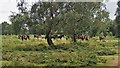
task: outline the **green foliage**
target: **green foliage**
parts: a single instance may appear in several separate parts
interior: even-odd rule
[[[4,35],[8,35],[13,34],[13,32],[12,25],[7,23],[8,22],[2,22],[0,25],[2,29],[1,28],[2,32],[1,34]]]
[[[106,63],[107,61],[108,60],[104,57],[97,57],[97,61],[100,63]]]
[[[115,16],[116,14],[115,24],[113,25],[117,26],[115,28],[116,32],[116,36],[119,37],[120,37],[120,1],[119,0],[117,4],[118,6],[117,10],[116,8],[116,12]]]
[[[116,54],[116,50],[112,48],[108,47],[110,48],[106,47],[101,48],[103,49],[98,49],[96,52],[96,54],[101,56],[106,55],[112,55]]]
[[[26,22],[25,23],[26,17],[27,16],[20,14],[16,14],[18,15],[12,15],[10,16],[10,20],[12,23],[12,27],[15,35],[16,34],[22,33],[21,31],[20,33],[21,29],[24,29],[24,25]]]
[[[38,46],[33,45],[31,46],[32,45],[20,46],[16,46],[15,50],[22,51],[45,51],[45,50],[50,48],[48,47],[43,44],[39,44]]]
[[[95,64],[97,63],[96,60],[97,60],[95,55],[90,53],[87,53],[87,55],[83,52],[78,52],[80,53],[75,52],[71,53],[65,51],[59,52],[56,50],[56,52],[50,52],[52,51],[46,52],[35,52],[29,51],[31,52],[27,52],[21,51],[23,52],[18,51],[14,52],[15,51],[11,52],[3,52],[3,60],[13,61],[15,64],[12,65],[15,66],[13,65],[20,66],[18,65],[24,64],[21,66],[27,65],[26,66],[30,64],[28,63],[43,64],[44,64],[48,66],[54,65],[52,66],[65,66],[72,65],[83,66],[87,66],[91,65],[90,66]],[[27,63],[25,64],[22,63]]]

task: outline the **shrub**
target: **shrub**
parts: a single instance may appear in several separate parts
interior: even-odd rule
[[[97,57],[97,62],[100,63],[106,63],[107,61],[108,60],[104,57]]]
[[[112,55],[116,54],[116,50],[112,48],[104,47],[105,48],[101,48],[96,51],[96,54],[100,56],[107,55]]]
[[[115,46],[119,46],[119,43],[116,42],[111,45]]]

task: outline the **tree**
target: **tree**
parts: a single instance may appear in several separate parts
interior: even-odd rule
[[[2,34],[5,35],[9,34],[13,34],[12,27],[12,25],[7,23],[7,21],[6,23],[5,21],[1,23],[2,29]]]
[[[64,20],[65,20],[63,24],[64,24],[64,28],[63,26],[64,29],[63,30],[66,35],[68,35],[72,36],[72,40],[75,42],[76,42],[76,38],[75,37],[77,33],[78,35],[78,27],[80,23],[79,24],[80,14],[78,14],[78,13],[71,10],[71,11],[65,14]]]
[[[17,5],[18,9],[20,12],[21,13],[26,13],[27,11],[27,2],[24,1],[26,0],[19,0],[21,1],[17,1]]]
[[[111,20],[109,28],[109,32],[111,32],[114,37],[117,33],[116,34],[117,30],[116,32],[116,26],[115,22],[117,22],[115,20]]]
[[[92,35],[98,35],[102,33],[105,35],[107,34],[105,33],[109,30],[107,30],[109,26],[110,19],[109,18],[109,13],[104,10],[100,10],[97,14],[95,18],[94,24],[93,27],[93,32],[94,34]]]
[[[44,26],[45,33],[48,44],[49,45],[52,47],[54,47],[54,45],[51,39],[51,34],[52,34],[58,31],[60,27],[58,26],[60,23],[62,15],[61,17],[61,15],[65,13],[66,13],[70,6],[69,7],[69,2],[65,3],[61,2],[57,3],[58,2],[38,2],[34,4],[31,9],[31,14],[33,18],[33,21],[36,21],[42,25],[40,26]]]
[[[14,33],[15,34],[19,34],[21,30],[24,25],[25,16],[20,14],[16,14],[18,15],[11,15],[10,18],[11,23],[12,21],[12,25]]]
[[[14,34],[20,34],[18,33],[27,34],[29,33],[29,28],[31,24],[30,15],[27,8],[27,2],[24,1],[26,0],[19,0],[21,1],[17,1],[17,5],[18,9],[20,12],[18,14],[14,14],[10,16],[10,20],[12,23],[13,28],[14,32]]]
[[[63,25],[65,26],[64,29],[65,34],[69,34],[73,36],[73,41],[76,42],[76,40],[75,35],[78,34],[86,34],[95,35],[100,33],[101,32],[105,32],[107,28],[106,25],[107,27],[108,16],[109,18],[109,13],[104,10],[102,10],[103,3],[102,5],[102,3],[98,3],[90,2],[92,3],[87,3],[81,2],[83,3],[71,3],[70,7],[71,6],[70,10],[71,9],[69,12],[64,15],[65,17],[64,16],[65,21],[63,22],[67,23]]]
[[[0,34],[1,36],[2,34],[2,24],[0,24],[0,31],[1,29]]]
[[[116,11],[116,15],[115,13],[116,17],[116,20],[115,18],[116,24],[115,22],[116,26],[116,30],[117,30],[116,34],[119,38],[120,36],[120,2],[119,0],[117,4],[118,6],[118,7]]]
[[[43,28],[45,28],[39,24],[35,24],[33,25],[28,29],[30,29],[30,33],[33,34],[44,34],[45,32]]]

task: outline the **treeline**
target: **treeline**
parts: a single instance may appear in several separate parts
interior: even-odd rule
[[[94,36],[102,34],[105,35],[110,35],[119,36],[120,30],[119,31],[120,19],[120,4],[118,1],[118,8],[116,12],[116,19],[114,20],[110,20],[109,18],[109,14],[106,10],[106,9],[105,5],[101,2],[40,2],[40,1],[35,3],[32,5],[30,10],[27,9],[27,4],[24,0],[20,0],[17,5],[18,9],[21,12],[18,14],[14,14],[10,16],[10,20],[12,23],[13,24],[9,24],[6,22],[2,22],[2,34],[34,34],[36,33],[41,34],[45,34],[47,38],[47,41],[50,42],[50,46],[51,44],[51,40],[50,35],[57,34],[61,33],[65,35],[85,34],[93,35]]]

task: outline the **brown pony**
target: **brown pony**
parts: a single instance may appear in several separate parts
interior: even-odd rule
[[[78,39],[84,40],[85,39],[84,35],[78,35]]]
[[[26,40],[30,39],[29,35],[18,35],[18,39],[25,40]]]
[[[84,35],[84,39],[87,40],[89,40],[89,36],[88,35]]]
[[[78,39],[85,40],[89,40],[89,35],[78,35]]]
[[[102,40],[106,38],[106,36],[99,36],[99,39]]]
[[[38,39],[40,35],[36,34],[34,34],[34,38],[37,38]]]

